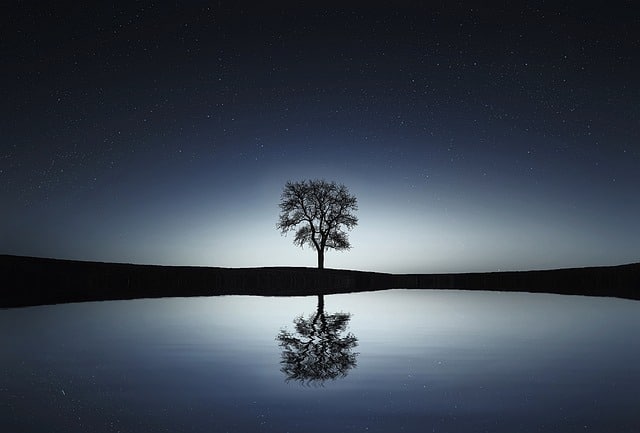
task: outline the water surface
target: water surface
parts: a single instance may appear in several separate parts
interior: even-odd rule
[[[238,296],[97,302],[0,310],[0,432],[221,432],[228,431],[293,432],[360,431],[451,432],[640,432],[640,302],[619,299],[541,294],[453,291],[392,290],[357,294],[280,298]]]

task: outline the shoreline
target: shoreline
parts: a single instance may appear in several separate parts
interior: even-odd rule
[[[0,255],[0,273],[1,277],[0,307],[16,307],[90,301],[148,298],[231,295],[292,296],[344,293],[400,288],[413,289],[445,289],[511,291],[573,295],[604,296],[640,300],[640,263],[611,266],[525,271],[513,271],[478,273],[428,274],[394,274],[346,270],[289,267],[233,268],[146,265],[79,261],[6,255]]]

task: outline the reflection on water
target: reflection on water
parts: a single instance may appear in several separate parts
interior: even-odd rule
[[[0,310],[0,432],[216,432],[220,431],[389,432],[639,432],[638,393],[640,386],[640,301],[540,294],[485,292],[392,290],[358,294],[281,298],[241,296],[159,299],[87,303]]]
[[[318,304],[316,312],[307,318],[299,316],[294,320],[295,328],[294,334],[283,328],[277,336],[282,352],[281,371],[285,374],[288,380],[294,380],[309,385],[320,385],[327,381],[346,376],[349,370],[355,367],[357,354],[352,351],[357,345],[357,339],[351,332],[343,336],[351,316],[347,313],[341,313],[327,314],[324,310],[324,295],[318,295]]]

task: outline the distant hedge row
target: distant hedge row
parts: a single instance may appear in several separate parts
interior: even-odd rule
[[[86,301],[183,296],[246,295],[279,296],[327,294],[395,288],[426,289],[468,289],[540,292],[618,297],[640,299],[640,264],[616,266],[536,271],[455,274],[429,274],[397,275],[356,271],[306,268],[221,268],[158,266],[88,262],[0,255],[0,273],[2,280],[0,299],[0,306],[7,307]]]

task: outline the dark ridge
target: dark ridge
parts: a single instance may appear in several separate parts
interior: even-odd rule
[[[0,273],[2,280],[0,307],[12,307],[73,302],[140,298],[239,295],[281,296],[330,294],[398,288],[421,289],[453,289],[539,292],[578,295],[621,297],[640,300],[640,263],[616,266],[532,271],[448,274],[406,274],[402,275],[344,270],[283,267],[253,268],[228,268],[142,265],[92,262],[0,255]]]

